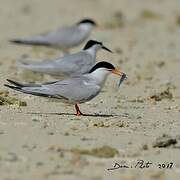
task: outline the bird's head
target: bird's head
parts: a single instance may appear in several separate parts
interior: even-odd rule
[[[105,61],[100,61],[102,62],[99,62],[88,72],[91,73],[95,71],[101,71],[106,73],[109,74],[111,73],[114,74],[121,76],[124,74],[121,70],[117,69],[110,63]]]
[[[86,25],[97,26],[96,22],[93,20],[89,18],[85,18],[87,19],[83,19],[76,24],[79,25]]]
[[[96,79],[96,82],[101,85],[103,85],[106,79],[109,74],[115,74],[121,77],[121,80],[123,76],[126,76],[125,73],[124,73],[120,70],[115,68],[111,63],[103,61],[102,61],[98,63],[89,71],[89,72],[94,79]]]
[[[113,52],[102,44],[104,43],[97,41],[93,40],[89,40],[84,47],[83,51],[84,50],[93,49],[93,50],[98,51],[99,49],[103,49],[107,51],[112,53]]]

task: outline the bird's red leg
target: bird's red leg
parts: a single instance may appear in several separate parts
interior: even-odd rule
[[[76,114],[78,116],[83,115],[83,114],[80,110],[77,104],[75,104]]]

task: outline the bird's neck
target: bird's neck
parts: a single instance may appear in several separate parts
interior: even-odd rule
[[[78,26],[81,31],[82,29],[82,32],[89,34],[90,34],[90,33],[93,28],[94,27],[90,24],[89,23],[85,24],[79,24]]]
[[[88,54],[89,54],[95,59],[96,59],[96,55],[98,50],[100,49],[94,46],[85,50]]]
[[[97,85],[101,86],[101,89],[104,85],[106,80],[108,75],[109,75],[109,72],[108,71],[104,71],[104,70],[99,69],[95,71],[94,70],[91,74],[90,72],[90,75],[95,81]]]

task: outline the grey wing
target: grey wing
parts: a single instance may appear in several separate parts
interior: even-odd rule
[[[72,46],[78,45],[80,43],[79,41],[79,37],[80,31],[77,26],[73,26],[69,27],[66,27],[60,28],[54,31],[49,31],[51,32],[41,34],[39,35],[35,35],[30,37],[17,39],[11,40],[11,42],[22,44],[37,45],[50,46],[59,47],[63,49],[64,47],[64,49],[68,48]]]
[[[34,45],[50,46],[52,46],[51,36],[54,34],[55,36],[56,32],[57,31],[51,31],[53,32],[44,33],[39,35],[35,35],[30,37],[21,38],[17,39],[14,39],[10,40],[11,42],[19,44]]]
[[[65,57],[61,60],[56,60],[56,65],[55,69],[57,69],[57,72],[61,72],[65,75],[72,76],[82,74],[88,73],[92,67],[95,63],[95,59],[92,58],[92,56],[84,51],[81,51],[75,54],[64,56]]]
[[[46,97],[57,98],[53,88],[49,88],[48,85],[56,83],[57,82],[53,82],[40,85],[41,84],[25,84],[21,83],[8,79],[6,80],[11,84],[13,85],[5,84],[5,86],[15,90],[18,91],[28,94],[32,94],[33,95]],[[63,98],[65,97],[60,97]],[[59,96],[58,98],[60,98]]]
[[[42,85],[38,87],[23,87],[18,91],[20,91],[27,94],[31,94],[37,96],[47,97],[51,98],[66,99],[66,98],[58,94],[56,94],[56,91],[52,88],[54,87],[48,88],[50,87],[46,87],[48,86],[44,84],[45,85]]]
[[[91,56],[87,53],[83,51],[80,52],[75,54],[69,55],[63,56],[65,57],[58,58],[54,60],[45,60],[38,63],[23,61],[19,61],[20,65],[24,68],[32,70],[32,71],[46,74],[58,76],[64,75],[67,76],[73,76],[75,75],[88,73],[94,64],[95,63]]]
[[[28,94],[33,94],[31,95],[46,97],[59,99],[63,99],[73,103],[82,103],[90,100],[93,98],[100,92],[101,88],[102,87],[98,86],[91,81],[92,80],[88,78],[83,76],[78,76],[73,78],[61,81],[51,82],[40,85],[33,85],[33,86],[22,84],[19,83],[14,81],[8,80],[11,84],[15,85],[16,86],[6,85],[6,86],[12,89]]]
[[[49,33],[37,36],[36,36],[30,40],[41,42],[40,43],[47,45],[58,47],[64,49],[73,47],[78,45],[82,43],[86,38],[85,34],[81,32],[81,30],[77,27],[79,26],[70,26],[72,27],[68,27],[60,28],[54,31],[49,32]]]
[[[61,48],[69,48],[78,45],[84,41],[85,40],[83,35],[78,27],[79,26],[70,26],[72,27],[68,27],[60,28],[53,32],[48,33],[46,36],[46,41],[53,45],[54,45]]]
[[[56,61],[52,60],[44,60],[39,62],[31,61],[23,60],[19,60],[17,63],[20,67],[30,70],[34,72],[36,72],[46,74],[55,75],[60,74],[61,71],[60,71],[59,67],[57,67]]]
[[[96,96],[100,91],[100,86],[95,85],[91,80],[82,76],[78,76],[67,80],[61,81],[55,82],[57,83],[52,84],[54,91],[55,89],[55,94],[65,98],[66,99],[67,99],[71,102],[82,103],[90,100]],[[50,84],[49,86],[51,86]]]

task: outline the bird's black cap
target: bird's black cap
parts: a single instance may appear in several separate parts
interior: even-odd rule
[[[100,42],[93,40],[89,40],[86,44],[84,48],[82,49],[84,50],[88,49],[93,46],[93,45],[98,44],[102,46],[103,45],[102,42]]]
[[[78,24],[88,23],[93,25],[96,26],[98,25],[95,23],[96,22],[91,19],[87,19],[89,18],[85,19],[84,19],[77,23]]]
[[[84,48],[82,49],[85,50],[86,50],[92,47],[93,46],[98,44],[101,45],[102,49],[106,50],[107,51],[112,53],[112,51],[111,50],[104,46],[102,42],[100,42],[93,40],[89,40],[86,44]]]
[[[106,68],[112,70],[116,68],[110,63],[105,61],[102,61],[98,63],[88,72],[91,73],[94,71],[99,68]]]

